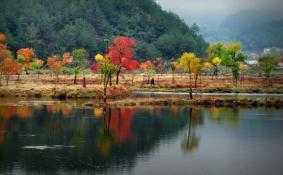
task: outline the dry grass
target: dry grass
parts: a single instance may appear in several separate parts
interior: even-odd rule
[[[261,92],[270,93],[283,93],[283,76],[278,76],[271,78],[272,87],[268,87],[266,79],[263,77],[245,77],[240,80],[236,88],[231,77],[220,76],[217,78],[209,76],[203,76],[195,83],[194,79],[190,85],[189,81],[189,77],[187,74],[179,75],[175,75],[175,82],[172,83],[172,74],[157,75],[153,76],[155,80],[155,86],[148,85],[148,76],[140,74],[135,76],[133,83],[132,82],[132,75],[128,74],[120,76],[120,86],[113,86],[108,89],[109,98],[120,98],[129,96],[130,92],[135,90],[144,91],[164,91],[187,92],[189,87],[192,87],[195,92],[242,92],[263,93]],[[6,83],[2,79],[2,83],[0,95],[5,96],[16,96],[55,97],[64,96],[68,98],[102,98],[103,88],[101,85],[101,80],[99,75],[90,75],[86,75],[87,88],[82,88],[82,76],[78,76],[78,85],[73,85],[73,76],[61,75],[58,82],[56,81],[56,77],[48,75],[41,75],[38,79],[36,75],[22,75],[19,81],[17,81],[17,76],[12,76],[9,87],[2,84]],[[116,77],[113,75],[113,84],[115,84]]]

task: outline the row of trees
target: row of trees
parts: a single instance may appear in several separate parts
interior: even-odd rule
[[[170,62],[163,61],[160,57],[153,60],[148,60],[144,62],[140,62],[134,59],[134,49],[137,43],[136,40],[126,37],[118,37],[111,42],[107,41],[108,42],[105,53],[95,55],[95,63],[90,66],[92,72],[101,74],[103,82],[105,95],[107,87],[112,84],[112,78],[115,73],[116,77],[116,85],[118,85],[121,72],[125,71],[133,73],[131,74],[134,79],[134,71],[138,69],[148,74],[148,84],[150,79],[150,75],[156,72],[158,73],[162,73],[169,67],[172,74],[172,83],[175,82],[174,74],[181,70],[182,70],[188,73],[189,77],[191,97],[192,98],[193,79],[195,80],[194,87],[196,88],[198,79],[204,71],[208,72],[212,71],[214,76],[217,78],[220,66],[223,66],[230,70],[235,84],[237,86],[241,71],[245,71],[248,67],[245,63],[246,56],[241,51],[241,47],[239,43],[230,43],[225,45],[221,44],[213,44],[208,47],[207,52],[207,58],[198,58],[196,54],[191,52],[184,52],[181,57]],[[30,69],[37,72],[39,78],[39,70],[45,66],[43,60],[37,58],[35,51],[31,48],[23,48],[18,50],[16,59],[13,58],[13,54],[7,48],[5,43],[6,39],[5,35],[1,33],[0,38],[1,77],[5,74],[8,83],[10,75],[18,74],[18,81],[20,78],[20,74],[24,73],[29,74]],[[48,57],[46,66],[49,68],[56,77],[58,83],[59,79],[59,74],[63,71],[65,67],[69,68],[74,76],[74,84],[77,84],[77,76],[82,73],[83,77],[83,87],[86,87],[85,71],[88,67],[90,60],[86,49],[76,49],[71,52],[67,52],[62,55],[56,55]],[[259,59],[259,65],[268,77],[278,63],[273,55],[265,55]]]

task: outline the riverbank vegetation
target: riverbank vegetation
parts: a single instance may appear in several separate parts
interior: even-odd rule
[[[0,72],[1,96],[18,96],[66,98],[94,98],[106,100],[108,98],[122,98],[130,96],[132,91],[157,91],[190,92],[190,99],[193,99],[193,92],[198,92],[253,93],[283,93],[283,82],[282,75],[271,73],[277,69],[277,59],[272,55],[263,55],[259,60],[259,64],[255,66],[250,66],[245,63],[246,57],[242,51],[239,43],[235,43],[223,44],[219,43],[210,45],[207,49],[207,56],[200,58],[196,53],[190,52],[180,53],[181,57],[168,61],[160,57],[143,61],[135,58],[134,49],[139,41],[132,38],[124,37],[118,37],[113,40],[104,40],[108,43],[104,53],[99,53],[93,58],[90,57],[86,49],[75,49],[71,51],[56,55],[49,56],[47,60],[38,58],[36,52],[33,48],[21,48],[15,53],[11,52],[6,43],[6,34],[0,33]],[[262,77],[263,73],[267,77]]]

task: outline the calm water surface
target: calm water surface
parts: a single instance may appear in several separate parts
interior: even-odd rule
[[[114,108],[104,111],[100,108],[83,108],[75,103],[61,102],[31,102],[24,102],[4,104],[0,104],[0,174],[115,174],[151,175],[155,174],[166,175],[181,175],[185,174],[198,175],[283,175],[283,110],[260,108],[253,109],[239,108],[181,108],[177,107],[127,108]]]

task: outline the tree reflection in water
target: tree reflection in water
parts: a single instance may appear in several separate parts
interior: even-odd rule
[[[241,108],[222,108],[212,107],[207,110],[207,114],[208,118],[212,121],[221,123],[224,122],[228,124],[228,125],[233,127],[234,126],[238,126],[240,119]]]
[[[77,171],[104,172],[113,167],[117,167],[129,169],[133,167],[138,156],[150,156],[152,151],[164,140],[175,137],[178,132],[186,127],[187,116],[183,114],[189,114],[186,108],[126,108],[73,108],[70,104],[61,102],[62,103],[54,103],[30,105],[27,104],[18,106],[0,106],[0,173],[5,173],[14,168],[17,163],[24,171],[28,170],[32,172],[44,172],[52,174],[58,171]],[[33,149],[24,149],[23,146],[51,146],[52,149],[41,150]],[[198,123],[197,118],[192,118],[192,123]],[[67,147],[53,147],[55,145],[61,145]]]
[[[196,137],[196,127],[203,124],[203,116],[201,112],[200,108],[189,108],[189,119],[188,132],[187,137],[184,138],[181,145],[182,150],[187,153],[193,153],[193,151],[197,149],[199,145],[200,139],[197,135]]]

